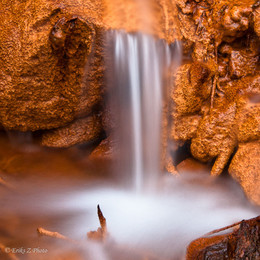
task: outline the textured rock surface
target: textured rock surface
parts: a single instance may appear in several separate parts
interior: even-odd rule
[[[99,137],[102,131],[102,125],[100,119],[93,116],[89,116],[81,119],[77,119],[68,125],[57,129],[51,130],[42,135],[42,145],[50,147],[69,147],[78,143],[85,143],[93,141],[98,140]]]
[[[96,46],[101,44],[100,29],[93,22],[84,20],[72,15],[74,11],[64,7],[57,1],[38,1],[37,6],[29,1],[1,1],[0,7],[3,11],[0,23],[0,34],[1,38],[0,45],[1,68],[0,81],[2,91],[0,97],[0,121],[4,128],[25,131],[30,131],[60,127],[72,121],[77,115],[82,113],[89,114],[93,106],[100,101],[100,74],[98,70],[86,75],[85,66],[96,59],[97,53]],[[82,91],[87,97],[87,101],[82,100]]]
[[[260,200],[260,161],[260,141],[255,141],[257,142],[252,142],[239,145],[238,150],[235,155],[229,167],[229,171],[232,176],[238,181],[243,188],[247,196],[253,201],[258,204]]]
[[[205,162],[210,160],[214,158],[217,158],[211,172],[212,175],[219,175],[228,161],[236,145],[236,128],[235,120],[236,112],[236,107],[234,103],[229,103],[224,97],[216,101],[215,104],[214,109],[204,116],[199,125],[197,131],[196,136],[192,140],[191,147],[191,151],[194,157],[200,160]]]
[[[177,0],[178,16],[184,49],[184,53],[190,56],[190,62],[181,66],[174,76],[175,84],[171,90],[171,123],[169,135],[170,143],[182,144],[187,141],[191,143],[190,149],[193,156],[202,162],[215,161],[211,171],[211,175],[218,175],[222,172],[239,145],[238,153],[244,143],[260,140],[260,113],[259,48],[259,1],[227,1],[223,0],[215,2],[211,1],[195,1]],[[246,171],[246,163],[242,163],[240,170],[235,175],[232,167],[232,176],[239,180],[246,193],[251,200],[260,205],[260,199],[255,187],[250,185],[253,178],[258,178],[260,171],[257,167],[254,173],[248,174],[247,178],[243,177]],[[259,157],[254,150],[248,149],[248,157]],[[233,160],[238,164],[236,154]]]

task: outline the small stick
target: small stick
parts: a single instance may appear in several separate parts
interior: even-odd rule
[[[241,224],[243,222],[241,221],[236,223],[235,223],[231,225],[218,229],[217,229],[205,234],[203,237],[207,236],[220,232],[236,226]]]
[[[13,254],[14,253],[8,252],[10,251],[6,249],[10,249],[1,243],[0,244],[0,252],[2,252],[6,254],[10,260],[18,260],[20,259]]]
[[[8,183],[1,177],[0,178],[0,185],[4,186],[5,187],[12,190],[13,188],[14,190],[14,186]]]
[[[100,224],[100,227],[95,231],[91,231],[87,233],[88,240],[89,239],[99,241],[104,241],[107,237],[107,228],[106,219],[103,214],[101,210],[99,204],[97,207],[97,212]]]
[[[241,224],[243,221],[247,222],[258,221],[259,223],[260,219],[260,215],[256,217],[248,220],[244,220],[240,221],[228,226],[218,229],[212,231],[204,235],[204,236],[208,236],[228,229],[236,226]]]
[[[77,242],[57,232],[55,232],[49,231],[43,228],[39,227],[38,229],[37,227],[37,231],[39,235],[51,237],[60,239],[68,241],[73,243],[77,243]]]
[[[107,231],[106,218],[104,217],[99,205],[97,207],[97,211],[98,215],[101,228],[104,235],[108,232]]]
[[[213,84],[211,92],[211,98],[210,107],[210,111],[212,111],[214,104],[214,100],[215,94],[217,87],[217,76],[215,75],[214,77]]]

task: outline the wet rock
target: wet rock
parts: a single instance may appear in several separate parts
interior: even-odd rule
[[[247,197],[253,202],[258,205],[260,205],[260,173],[260,141],[251,142],[239,145],[238,150],[233,158],[231,163],[229,167],[229,172],[232,176],[234,178],[239,182],[243,189]]]
[[[233,47],[229,44],[224,44],[219,47],[219,51],[220,55],[219,60],[219,76],[222,83],[224,78],[225,80],[223,85],[228,81],[229,81],[251,75],[254,75],[257,69],[257,64],[259,60],[259,54],[256,46],[259,44],[259,40],[252,36],[249,42],[248,46]]]
[[[237,142],[235,133],[236,133],[235,126],[236,106],[233,102],[229,104],[227,100],[223,99],[219,99],[216,103],[216,105],[209,115],[204,116],[204,117],[201,121],[196,134],[196,137],[192,139],[191,148],[191,152],[194,157],[204,162],[208,161],[213,158],[217,157],[211,172],[212,175],[218,175],[221,173],[233,152]]]
[[[170,99],[171,97],[171,122],[169,126],[169,130],[168,137],[172,147],[168,147],[169,153],[174,153],[178,146],[182,145],[185,141],[194,137],[196,133],[201,117],[200,113],[204,102],[210,95],[209,77],[210,71],[203,63],[194,63],[192,64],[186,64],[180,67],[175,76],[175,85],[171,92]],[[167,171],[175,174],[176,170],[170,154],[165,155],[165,167]]]
[[[249,27],[249,22],[250,22],[249,18],[251,13],[252,13],[252,8],[247,4],[243,4],[239,5],[235,5],[231,7],[226,7],[224,11],[224,14],[223,19],[221,24],[224,29],[224,37],[223,39],[228,42],[233,41],[235,37],[236,38],[241,37]]]
[[[184,116],[179,118],[175,118],[174,121],[174,123],[171,129],[170,138],[171,140],[180,141],[185,141],[193,138],[196,134],[201,118],[201,116],[197,115],[193,115],[189,116]]]
[[[260,90],[259,80],[258,76],[244,78],[239,81],[235,81],[229,86],[228,84],[224,90],[225,95],[222,97],[215,98],[214,106],[213,109],[202,112],[202,116],[199,114],[191,116],[182,117],[181,120],[177,118],[175,120],[176,125],[173,129],[172,136],[175,141],[180,140],[185,141],[191,139],[191,152],[194,157],[204,162],[209,161],[217,157],[211,173],[216,176],[221,173],[238,143],[239,142],[247,142],[260,139],[259,130],[259,103],[255,99]],[[192,124],[193,120],[195,120],[196,124]]]
[[[239,117],[240,117],[238,121],[238,141],[241,142],[249,142],[260,139],[260,116],[259,118],[260,112],[260,104],[250,103],[248,101],[247,105],[239,110]]]
[[[238,131],[238,141],[242,143],[249,142],[260,139],[260,116],[259,118],[260,106],[259,100],[260,92],[260,76],[250,77],[244,78],[240,83],[244,86],[239,89],[239,97],[237,117]]]
[[[172,108],[176,111],[174,115],[179,116],[183,116],[191,114],[195,114],[195,113],[200,111],[203,101],[207,99],[210,94],[210,89],[207,84],[207,80],[210,72],[208,68],[204,64],[196,63],[191,64],[186,64],[180,67],[176,73],[175,86],[171,96],[174,104]]]
[[[92,0],[81,0],[77,1],[69,0],[38,0],[36,5],[23,1],[1,1],[0,8],[3,12],[0,23],[0,86],[1,90],[0,97],[0,125],[7,130],[26,131],[57,129],[65,127],[79,118],[88,117],[102,110],[103,98],[105,90],[104,85],[104,38],[106,30],[123,28],[128,31],[135,31],[141,28],[147,32],[152,30],[155,35],[173,43],[177,29],[174,22],[174,5],[168,0],[162,3],[155,0],[151,1],[151,21],[157,20],[152,26],[144,23],[143,16],[139,15],[140,4],[130,1],[106,0],[102,1]],[[56,145],[61,142],[57,140]]]
[[[254,74],[258,60],[259,60],[259,56],[252,56],[245,52],[247,51],[232,51],[230,57],[230,65],[229,63],[230,69],[230,76],[238,78],[249,75]]]
[[[258,6],[256,6],[254,13],[254,29],[256,33],[258,36],[259,38],[260,36],[260,6],[258,1]]]
[[[165,170],[169,173],[175,175],[179,174],[178,173],[178,172],[174,164],[173,159],[171,156],[167,156],[165,160]]]
[[[256,217],[256,218],[248,220],[241,221],[238,225],[233,226],[237,228],[232,231],[228,231],[228,229],[223,228],[223,230],[227,230],[228,234],[217,234],[221,232],[213,232],[214,236],[208,236],[192,241],[188,247],[186,257],[187,260],[202,260],[206,259],[210,260],[217,259],[259,259],[260,255],[260,217]]]
[[[96,116],[90,116],[82,119],[77,119],[68,125],[63,127],[45,132],[42,136],[42,140],[41,144],[45,146],[52,147],[69,147],[76,144],[84,143],[88,143],[99,140],[102,129],[102,125],[99,118]]]

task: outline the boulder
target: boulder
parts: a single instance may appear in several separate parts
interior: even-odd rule
[[[42,136],[42,140],[41,144],[45,146],[52,147],[68,147],[72,146],[76,144],[93,142],[99,140],[102,130],[102,125],[100,119],[95,116],[89,116],[81,119],[77,119],[71,123],[66,126],[48,131],[45,132]]]
[[[245,193],[249,200],[258,205],[260,205],[260,188],[259,190],[260,184],[260,141],[253,142],[245,143],[239,145],[238,150],[233,158],[229,167],[229,172],[233,178],[237,180],[243,189]]]
[[[101,89],[102,83],[100,71],[103,67],[101,60],[98,46],[102,45],[101,28],[97,26],[97,21],[91,18],[93,7],[85,14],[89,16],[88,20],[83,19],[74,7],[70,7],[71,3],[63,5],[61,1],[37,1],[37,7],[25,1],[17,1],[13,2],[3,1],[0,5],[3,14],[0,23],[0,66],[1,70],[0,77],[0,85],[2,90],[0,94],[0,122],[6,130],[31,131],[61,127],[74,120],[78,114],[90,114],[94,106],[101,101]],[[79,11],[82,4],[77,3]]]

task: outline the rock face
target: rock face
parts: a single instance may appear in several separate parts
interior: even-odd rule
[[[4,12],[0,24],[1,31],[0,52],[1,61],[0,65],[1,69],[0,81],[1,89],[0,104],[1,108],[0,117],[1,124],[7,129],[26,131],[33,131],[41,129],[49,129],[63,126],[72,121],[78,115],[90,114],[93,106],[101,101],[100,90],[102,83],[99,79],[101,75],[98,70],[88,75],[85,66],[91,63],[97,62],[101,65],[97,58],[97,46],[101,44],[101,38],[100,29],[94,23],[86,21],[69,13],[57,2],[45,2],[38,1],[37,7],[27,1],[12,3],[8,1],[3,1],[0,7]],[[88,99],[83,101],[82,91]]]
[[[260,205],[259,193],[256,187],[260,185],[258,180],[260,173],[257,150],[259,146],[260,134],[260,119],[259,115],[260,99],[259,46],[260,42],[259,33],[259,1],[228,1],[222,0],[215,3],[211,1],[193,1],[177,0],[178,16],[185,54],[190,55],[190,62],[181,66],[173,76],[175,83],[171,91],[171,122],[169,138],[176,145],[181,145],[187,141],[191,143],[190,148],[193,157],[203,162],[216,160],[210,174],[217,176],[221,173],[238,147],[237,155],[233,158],[229,171],[241,184],[249,198],[254,202]],[[244,159],[241,153],[245,153],[242,147],[250,147]],[[251,185],[254,178],[258,184],[252,185]],[[253,166],[248,169],[248,163]]]
[[[97,137],[97,133],[91,133],[87,129],[85,135],[89,132],[89,137],[82,138],[82,134],[75,136],[78,131],[70,131],[75,134],[69,142],[67,134],[71,129],[70,125],[75,123],[78,127],[81,122],[89,121],[88,117],[95,118],[95,114],[100,112],[96,108],[103,102],[104,69],[102,48],[104,28],[98,24],[99,14],[95,14],[94,10],[99,7],[97,3],[82,2],[44,1],[39,0],[36,4],[29,1],[1,1],[0,6],[3,13],[0,23],[0,69],[0,85],[1,89],[0,98],[0,123],[6,130],[27,131],[43,130],[43,144],[49,146],[66,147],[87,140],[91,140],[93,136]],[[54,135],[52,131],[60,133]],[[96,126],[101,123],[96,121]],[[49,128],[53,130],[48,133]],[[60,137],[64,132],[65,136]],[[56,135],[57,140],[53,140]],[[60,141],[62,137],[64,141]]]
[[[156,35],[168,40],[172,39],[173,16],[169,15],[174,8],[170,0],[164,1],[153,0],[143,4],[151,9],[140,11],[138,2],[130,0],[124,2],[115,0],[111,1],[104,0],[100,1],[92,0],[37,0],[36,2],[15,0],[11,1],[3,0],[0,4],[2,12],[0,26],[0,125],[7,130],[26,131],[43,131],[42,145],[64,147],[91,139],[74,136],[69,140],[65,133],[72,129],[71,125],[77,125],[77,129],[81,122],[89,121],[88,118],[98,118],[103,104],[104,86],[104,45],[105,31],[109,29],[116,29],[137,30],[142,27],[148,32],[154,31]],[[158,17],[153,28],[148,23],[145,27],[141,18],[143,12]],[[63,142],[61,134],[65,134]],[[96,133],[89,134],[96,137]],[[74,130],[74,134],[79,132]],[[96,125],[100,124],[99,120]]]
[[[229,167],[229,171],[232,176],[240,183],[244,190],[247,196],[253,201],[258,204],[260,200],[260,170],[260,141],[255,141],[257,142],[252,142],[239,145],[238,150],[235,155]]]

